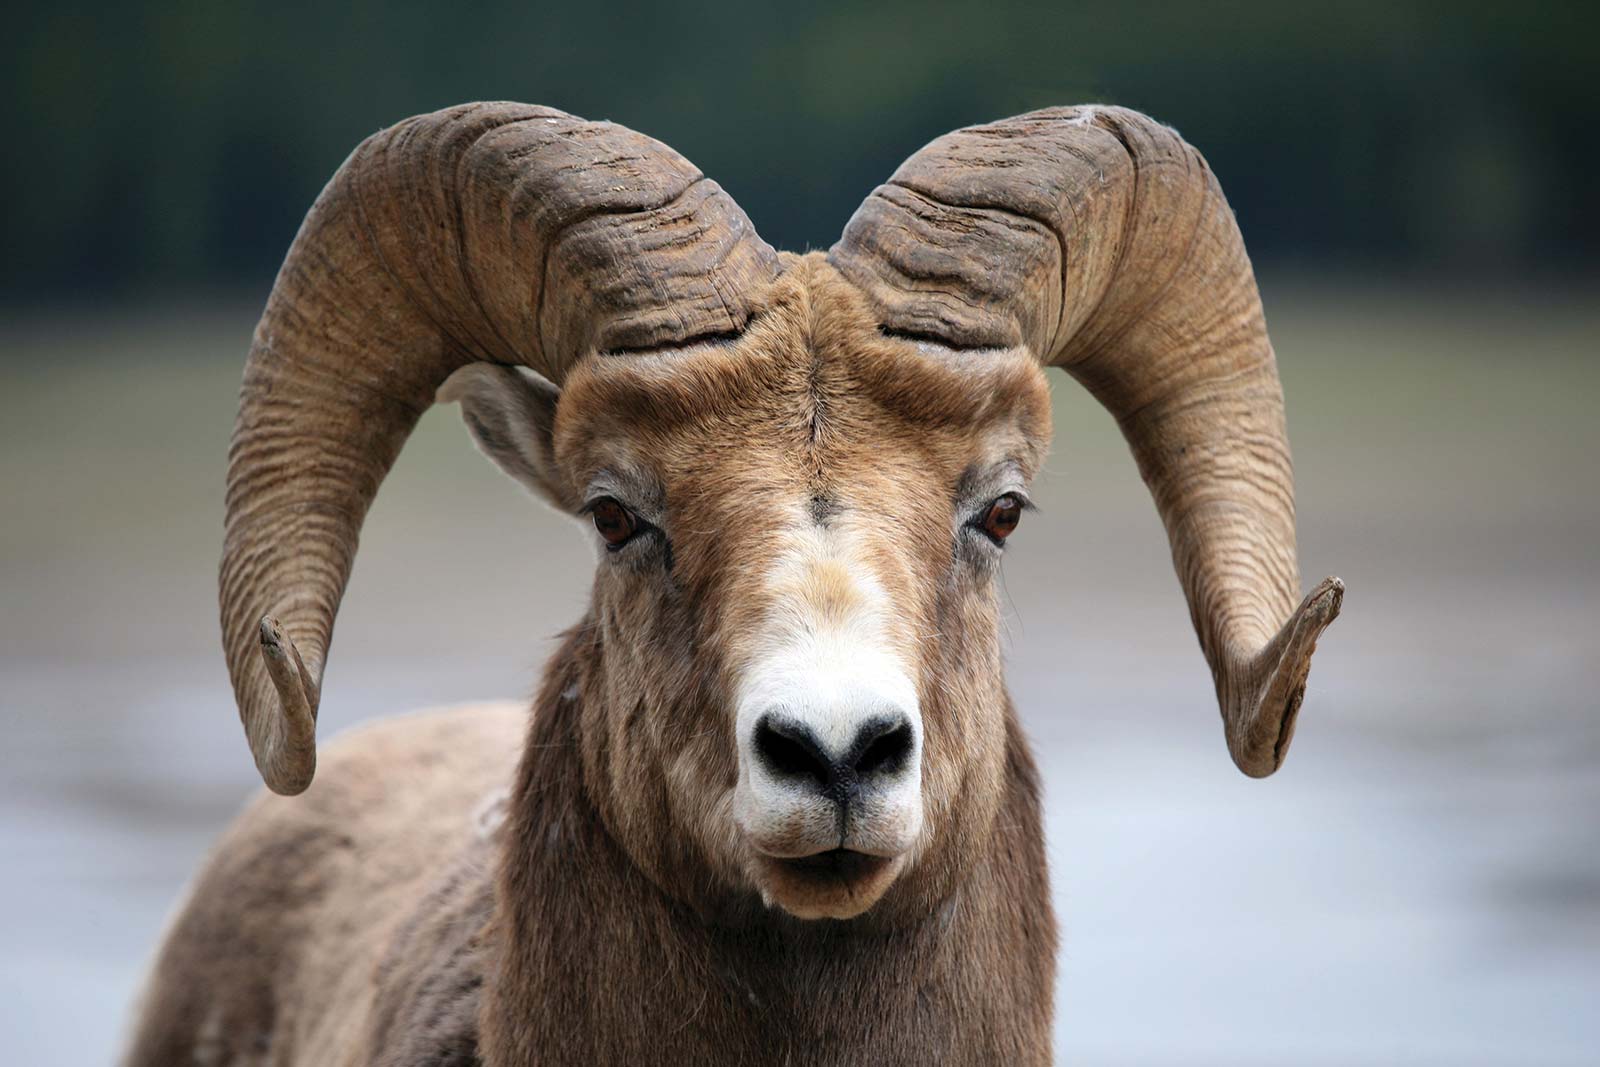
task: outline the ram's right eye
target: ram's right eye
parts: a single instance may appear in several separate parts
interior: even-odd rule
[[[607,497],[596,501],[590,508],[592,521],[610,550],[618,549],[628,542],[638,531],[641,524],[633,513],[614,499]]]

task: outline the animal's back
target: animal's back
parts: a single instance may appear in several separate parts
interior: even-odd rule
[[[488,918],[494,853],[490,840],[522,744],[528,713],[524,705],[482,704],[421,712],[362,726],[325,747],[314,786],[297,798],[258,795],[218,842],[172,922],[140,1000],[128,1062],[133,1067],[158,1064],[365,1063],[387,1060],[394,1047],[425,1039],[440,1053],[471,1038],[442,1031],[468,1026],[477,991],[476,935]],[[439,1034],[407,1034],[417,1000],[428,1000]]]

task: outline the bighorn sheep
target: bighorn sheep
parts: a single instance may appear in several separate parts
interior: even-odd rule
[[[256,800],[214,851],[158,956],[130,1053],[131,1063],[632,1064],[1038,1064],[1049,1060],[1055,944],[1035,767],[1002,680],[993,578],[1051,434],[1045,366],[1064,367],[1116,415],[1158,506],[1220,704],[1229,752],[1246,775],[1270,775],[1285,759],[1317,637],[1339,612],[1343,586],[1328,578],[1299,604],[1291,474],[1279,383],[1250,264],[1218,183],[1196,150],[1148,117],[1110,106],[1047,110],[948,134],[915,154],[861,206],[828,253],[776,254],[722,189],[665,146],[618,126],[503,102],[463,106],[401,122],[358,146],[310,210],[270,295],[248,359],[229,464],[220,602],[227,660],[250,749],[273,796]],[[592,523],[601,548],[590,609],[551,661],[534,708],[467,707],[370,725],[329,748],[316,786],[314,729],[331,630],[366,510],[418,417],[435,400],[457,400],[480,448],[547,501]]]

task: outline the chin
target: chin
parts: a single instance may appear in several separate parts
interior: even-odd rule
[[[877,903],[899,875],[905,864],[905,855],[877,856],[849,849],[834,849],[792,859],[759,854],[754,862],[756,882],[765,903],[801,920],[846,920],[860,916]]]

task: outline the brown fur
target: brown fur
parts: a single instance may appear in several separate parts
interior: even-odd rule
[[[134,1063],[1007,1063],[1047,1061],[1053,943],[1034,773],[1001,680],[993,577],[1001,549],[979,529],[988,503],[1026,487],[1050,434],[1042,365],[1065,367],[1117,417],[1163,518],[1238,767],[1260,777],[1282,765],[1317,639],[1341,608],[1343,584],[1327,578],[1297,607],[1292,478],[1275,362],[1244,244],[1216,180],[1197,151],[1150,118],[1117,108],[1050,109],[948,134],[919,151],[865,201],[827,255],[778,256],[717,186],[666,146],[619,127],[516,104],[473,104],[412,118],[366,140],[333,178],[303,223],[256,330],[231,448],[220,590],[225,649],[246,736],[267,786],[286,795],[308,789],[317,771],[316,716],[330,635],[366,510],[421,411],[438,396],[459,398],[479,445],[532,490],[572,512],[611,495],[644,520],[643,533],[600,558],[590,609],[551,668],[514,778],[515,716],[503,711],[414,719],[344,744],[301,804],[259,801],[221,844],[157,961]],[[505,827],[486,839],[476,828],[490,792],[511,782]]]
[[[998,715],[1008,738],[1001,812],[974,847],[959,885],[935,899],[925,899],[912,878],[902,879],[894,898],[850,923],[802,922],[767,909],[748,891],[699,892],[684,899],[651,880],[628,856],[586,795],[581,761],[558,757],[582,746],[582,701],[561,701],[558,686],[583,679],[601,652],[595,631],[575,631],[542,697],[518,780],[499,886],[501,931],[482,1017],[484,1062],[512,1064],[650,1063],[973,1064],[1048,1062],[1054,939],[1039,818],[1037,776],[1007,701]]]
[[[141,1000],[141,1018],[127,1061],[133,1064],[384,1063],[374,1037],[398,1046],[414,1039],[406,1030],[427,1029],[426,1016],[407,1012],[392,1038],[384,1021],[399,1015],[391,1006],[440,972],[438,954],[406,954],[406,947],[428,945],[426,927],[463,929],[453,917],[464,909],[451,898],[478,899],[487,917],[494,849],[473,826],[472,814],[512,773],[516,739],[528,715],[524,709],[492,705],[401,717],[360,728],[325,749],[323,775],[301,798],[259,795],[218,843],[169,931]]]
[[[991,549],[973,549],[960,495],[977,472],[1006,460],[1026,478],[1038,467],[1050,428],[1043,374],[1025,351],[953,353],[881,336],[859,293],[818,257],[790,258],[743,336],[731,344],[582,360],[565,381],[553,432],[558,498],[576,498],[598,469],[645,468],[657,488],[671,543],[600,560],[590,611],[549,666],[515,776],[506,763],[516,716],[503,709],[398,720],[336,744],[303,799],[262,798],[219,846],[159,958],[130,1062],[607,1064],[638,1063],[1047,1063],[1054,952],[1036,774],[1001,680]],[[867,912],[850,921],[800,921],[763,902],[763,876],[728,814],[737,765],[729,698],[774,593],[762,579],[795,522],[849,526],[893,609],[893,643],[918,678],[924,725],[922,838]],[[842,611],[852,589],[825,565],[807,577],[809,600]],[[475,833],[473,815],[509,780],[508,820],[489,839]]]

